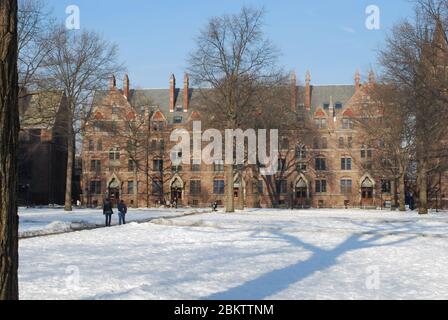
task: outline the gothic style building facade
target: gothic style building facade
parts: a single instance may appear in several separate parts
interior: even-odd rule
[[[176,127],[191,130],[192,122],[208,116],[197,111],[199,91],[189,87],[188,74],[184,78],[183,88],[178,88],[173,74],[168,89],[131,89],[128,76],[125,77],[122,89],[117,88],[115,76],[111,79],[108,90],[97,93],[93,102],[92,115],[85,124],[82,151],[82,201],[85,206],[100,206],[105,196],[115,201],[122,199],[132,206],[150,207],[176,199],[179,206],[208,207],[213,202],[224,203],[225,176],[223,163],[218,161],[212,165],[197,164],[173,166],[170,161],[173,144],[170,140],[170,134]],[[376,208],[388,204],[391,199],[391,182],[374,169],[374,151],[370,149],[353,118],[360,104],[367,99],[365,88],[374,85],[375,80],[372,73],[366,83],[361,83],[360,74],[356,73],[354,85],[315,86],[311,84],[311,77],[308,71],[304,86],[298,86],[295,74],[291,78],[290,100],[292,109],[303,116],[297,119],[297,131],[280,138],[279,174],[271,177],[261,177],[253,172],[253,167],[242,168],[235,177],[235,203],[247,207],[355,207]],[[305,123],[313,128],[311,136],[304,139],[302,127]]]

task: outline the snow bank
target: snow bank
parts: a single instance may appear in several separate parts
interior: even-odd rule
[[[169,219],[159,218],[161,219],[156,219],[151,221],[152,224],[163,225],[168,226],[189,227],[204,227],[217,228],[220,226],[216,223],[202,220],[195,221],[181,220]]]

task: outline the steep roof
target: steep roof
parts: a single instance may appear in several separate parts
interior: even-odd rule
[[[312,111],[316,110],[322,107],[326,103],[330,103],[330,99],[334,103],[341,103],[345,106],[353,96],[355,93],[355,86],[351,85],[327,85],[323,86],[311,86],[311,105]]]
[[[43,91],[39,92],[30,93],[23,99],[21,99],[20,116],[20,123],[22,128],[27,129],[48,129],[54,127],[59,112],[63,102],[64,94],[62,91]]]
[[[174,116],[182,116],[184,121],[188,119],[200,100],[200,90],[191,88],[189,91],[190,103],[188,113],[183,112],[183,107],[181,111],[170,112],[170,89],[131,89],[129,95],[129,101],[131,105],[135,107],[142,106],[149,106],[154,108],[154,111],[159,110],[164,114],[168,122],[173,123]],[[342,103],[344,108],[355,93],[355,85],[323,85],[321,86],[311,86],[311,111],[314,113],[326,103],[330,103],[331,99],[334,103]],[[175,106],[183,106],[184,98],[184,90],[177,88],[175,91]],[[98,103],[109,94],[109,91],[100,91],[95,95],[94,104]],[[299,86],[298,91],[299,96],[298,105],[304,102],[305,86]]]

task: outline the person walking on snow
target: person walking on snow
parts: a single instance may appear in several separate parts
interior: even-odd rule
[[[119,216],[119,225],[126,224],[125,219],[125,217],[127,213],[127,207],[123,200],[121,200],[117,208],[119,212],[118,214]]]
[[[104,201],[103,208],[103,214],[105,215],[106,223],[105,222],[106,227],[110,227],[111,225],[111,220],[112,216],[114,213],[112,208],[112,204],[109,198],[108,198]]]

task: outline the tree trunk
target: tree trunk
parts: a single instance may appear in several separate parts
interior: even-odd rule
[[[225,168],[225,195],[226,211],[227,213],[231,213],[235,212],[234,203],[234,176],[233,165],[227,165],[226,163]]]
[[[427,179],[426,162],[424,161],[423,160],[420,164],[418,181],[419,183],[419,214],[424,215],[424,214],[428,214],[427,193]]]
[[[391,207],[391,211],[395,211],[397,207],[398,197],[396,184],[396,180],[394,176],[394,179],[391,180],[391,186],[392,198]]]
[[[18,46],[17,39],[17,0],[0,0],[0,124],[0,300],[18,300],[18,294],[18,219],[16,198],[18,186],[18,179],[17,154],[19,125],[18,102],[18,86],[17,63]]]
[[[400,204],[399,209],[401,212],[405,212],[406,210],[406,199],[405,180],[405,174],[403,171],[399,179],[399,192],[400,196],[399,201]]]
[[[245,197],[245,192],[244,190],[242,177],[241,175],[240,182],[239,190],[238,205],[238,210],[244,210],[245,204],[245,200],[244,195]]]
[[[133,193],[134,203],[133,207],[136,208],[138,208],[139,207],[138,202],[138,173],[135,165],[134,172],[134,184]]]
[[[252,169],[253,175],[253,183],[252,187],[253,197],[253,203],[252,207],[255,208],[259,208],[261,207],[260,203],[259,184],[258,168],[257,167],[253,167]]]
[[[64,210],[68,212],[72,211],[72,185],[73,169],[74,147],[74,141],[73,130],[71,120],[68,125],[67,146],[67,158],[66,179],[65,202]]]

